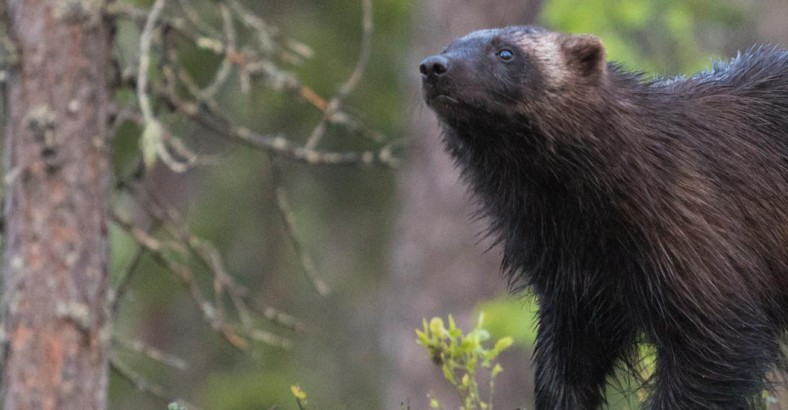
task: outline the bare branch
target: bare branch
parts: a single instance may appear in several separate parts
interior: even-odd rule
[[[254,147],[263,149],[277,156],[312,165],[341,165],[364,166],[378,165],[393,168],[398,167],[399,161],[393,154],[394,144],[388,144],[376,151],[342,152],[319,151],[296,145],[281,135],[262,135],[242,126],[236,126],[208,108],[195,102],[185,101],[169,92],[160,96],[179,111],[218,135],[222,137]]]
[[[320,122],[315,128],[305,144],[305,148],[310,149],[314,149],[322,138],[325,133],[327,124],[332,116],[338,112],[343,100],[356,88],[362,76],[370,57],[371,49],[371,40],[373,27],[372,18],[372,5],[371,0],[362,0],[363,15],[362,22],[362,40],[360,53],[354,69],[351,75],[347,80],[340,88],[338,94],[329,102],[325,108],[323,117]]]
[[[338,102],[348,96],[358,85],[365,70],[369,60],[371,52],[371,44],[373,28],[372,0],[362,0],[363,17],[362,18],[362,42],[359,57],[355,66],[354,70],[351,75],[345,83],[340,89],[338,94],[335,98]]]
[[[113,339],[113,345],[145,356],[151,360],[158,362],[170,367],[183,371],[187,370],[188,366],[186,361],[175,356],[164,352],[158,349],[154,348],[136,340],[128,340],[115,337]]]
[[[246,338],[262,342],[285,349],[290,348],[291,344],[288,340],[257,328],[251,327],[251,321],[247,321],[240,329],[227,321],[221,313],[223,308],[220,308],[221,298],[216,298],[215,303],[211,303],[205,296],[194,279],[192,271],[187,264],[176,260],[166,252],[173,251],[183,260],[188,259],[187,250],[191,249],[198,240],[189,235],[187,238],[180,237],[180,243],[163,242],[152,237],[129,221],[114,213],[110,216],[114,223],[124,230],[164,268],[175,275],[189,292],[195,304],[202,314],[203,320],[219,333],[229,343],[240,350],[246,350],[249,345]],[[216,270],[210,270],[216,280],[226,287],[239,312],[249,310],[239,286],[232,280],[230,275]],[[152,211],[148,208],[149,214],[178,238],[179,233],[165,219],[167,214],[160,209],[154,207]],[[282,325],[292,326],[294,322],[290,320],[282,322],[273,322]],[[243,294],[249,294],[244,289]],[[277,319],[276,315],[270,315]]]
[[[135,7],[129,3],[123,2],[113,2],[107,5],[105,12],[111,17],[126,18],[133,20],[144,25],[148,20],[150,11],[140,8]],[[187,26],[186,22],[183,18],[175,16],[157,16],[157,19],[165,28],[173,30],[195,42],[200,38],[200,34],[191,30]]]
[[[271,171],[276,199],[277,209],[291,243],[299,258],[304,274],[318,294],[324,297],[328,296],[330,292],[330,288],[319,276],[312,260],[305,251],[303,246],[295,233],[295,219],[289,205],[286,193],[283,186],[280,167],[275,158],[271,158]]]
[[[198,12],[194,8],[188,0],[178,0],[179,5],[181,8],[186,18],[192,25],[195,29],[199,30],[203,30],[214,36],[218,36],[218,32],[212,27],[208,24],[204,23],[200,17]]]
[[[151,218],[159,224],[174,238],[180,242],[180,249],[191,251],[205,267],[209,269],[216,279],[225,287],[237,309],[240,316],[248,316],[248,310],[261,315],[269,321],[275,324],[297,332],[303,331],[304,327],[298,320],[274,308],[262,305],[254,298],[249,290],[237,282],[226,270],[220,254],[210,243],[192,234],[182,221],[176,210],[164,206],[154,197],[144,192],[129,187],[133,198]]]
[[[210,157],[190,148],[188,141],[174,135],[173,117],[197,126],[218,137],[265,152],[270,157],[277,211],[305,275],[318,294],[326,296],[331,290],[319,276],[314,263],[296,234],[296,224],[281,174],[282,161],[287,160],[315,166],[397,167],[399,162],[394,153],[399,143],[366,126],[362,120],[344,106],[346,99],[358,86],[370,59],[373,29],[371,0],[362,0],[362,33],[359,54],[352,71],[333,96],[321,96],[286,67],[306,61],[313,53],[308,47],[282,35],[279,29],[253,13],[237,0],[209,3],[220,13],[221,22],[213,25],[201,17],[190,0],[179,0],[170,13],[165,0],[155,0],[150,9],[141,9],[125,3],[112,3],[106,13],[134,22],[142,31],[136,69],[124,70],[123,86],[134,87],[139,106],[128,109],[116,118],[113,130],[126,120],[131,120],[143,127],[140,167],[131,177],[117,183],[118,190],[131,196],[153,225],[147,226],[115,212],[110,220],[135,242],[136,247],[130,261],[120,274],[111,308],[116,312],[144,256],[149,258],[177,278],[199,311],[202,319],[233,347],[243,350],[257,342],[284,348],[291,347],[291,341],[261,328],[263,321],[298,332],[304,331],[304,326],[292,316],[264,304],[229,271],[220,252],[213,244],[193,234],[179,213],[139,186],[147,171],[158,159],[173,172],[185,172],[198,165],[212,162]],[[229,86],[235,86],[236,71],[243,94],[258,86],[283,93],[292,100],[320,111],[320,119],[309,135],[297,138],[280,134],[266,135],[241,125],[225,112],[220,97]],[[210,52],[218,67],[207,80],[180,62],[182,45],[199,47]],[[328,151],[317,149],[331,127],[338,127],[349,135],[363,138],[371,148],[343,151]],[[152,360],[181,369],[186,365],[182,360],[140,343],[116,340],[116,346],[144,355]],[[163,388],[149,382],[113,357],[112,369],[142,390],[166,400]]]
[[[131,280],[135,273],[145,251],[143,247],[137,245],[129,263],[120,274],[120,281],[111,295],[111,310],[113,314],[117,314],[120,304],[128,290]]]
[[[224,35],[226,39],[226,48],[225,52],[226,56],[222,61],[221,65],[212,82],[202,90],[201,99],[204,100],[214,98],[215,96],[228,79],[233,66],[232,59],[228,57],[237,53],[236,35],[232,17],[229,10],[226,5],[221,4],[220,7],[224,28]]]
[[[153,32],[157,21],[167,0],[156,0],[147,16],[146,22],[140,38],[140,53],[137,74],[137,96],[145,124],[156,121],[153,114],[150,103],[150,99],[147,92],[148,78],[148,72],[150,64],[150,51],[153,38]]]
[[[283,157],[312,165],[381,165],[396,168],[398,161],[393,154],[395,143],[387,144],[378,149],[358,152],[322,152],[314,149],[326,130],[328,124],[341,125],[352,133],[360,135],[378,143],[383,143],[387,139],[378,132],[365,127],[351,115],[341,110],[342,101],[357,85],[370,57],[372,24],[371,1],[363,0],[363,18],[362,47],[352,74],[340,88],[338,94],[327,102],[310,88],[302,84],[293,76],[284,72],[268,59],[255,57],[250,50],[239,52],[232,18],[227,7],[221,4],[225,41],[205,36],[188,28],[183,19],[160,17],[153,13],[145,13],[132,7],[112,7],[110,11],[139,21],[145,16],[145,28],[152,30],[152,17],[157,17],[161,24],[194,43],[210,50],[223,57],[221,67],[205,89],[197,85],[188,73],[177,66],[177,55],[172,47],[164,47],[168,62],[162,68],[168,83],[167,91],[155,90],[161,98],[180,112],[224,138],[238,141]],[[238,65],[242,79],[259,72],[272,81],[269,86],[291,92],[323,112],[322,118],[308,138],[306,145],[300,146],[280,135],[269,136],[256,133],[245,127],[233,125],[219,113],[219,106],[213,97],[225,82],[233,64]],[[154,141],[148,144],[148,164],[156,154],[174,171],[181,172],[200,162],[188,151],[182,154],[176,151],[187,162],[181,163],[168,154],[168,147],[178,146],[180,141],[170,135],[159,123],[153,123],[146,134]],[[259,51],[264,57],[279,49],[273,37],[278,35],[278,30],[250,12],[236,1],[232,1],[228,4],[245,25],[257,34]],[[312,51],[299,43],[286,39],[285,45],[299,55],[309,55]],[[180,84],[194,97],[194,101],[182,100],[176,90],[175,84]],[[146,105],[144,96],[141,101],[141,110]],[[137,81],[138,91],[145,90]],[[142,78],[143,86],[147,78]]]
[[[110,358],[110,367],[116,374],[130,382],[135,388],[154,397],[161,400],[165,403],[170,403],[176,401],[182,403],[188,408],[194,410],[199,410],[199,408],[185,400],[177,398],[173,398],[168,395],[163,387],[157,384],[151,382],[115,357]]]

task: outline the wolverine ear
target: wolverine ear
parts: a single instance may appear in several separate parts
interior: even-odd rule
[[[571,35],[566,36],[562,44],[566,58],[567,65],[577,72],[586,77],[593,77],[597,78],[606,72],[605,56],[605,50],[601,41],[598,37],[591,35]]]

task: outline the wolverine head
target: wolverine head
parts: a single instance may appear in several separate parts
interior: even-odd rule
[[[454,41],[439,54],[428,57],[421,62],[419,69],[421,73],[423,95],[428,105],[445,120],[460,120],[464,118],[499,116],[510,117],[514,114],[531,114],[535,107],[559,103],[561,98],[570,98],[573,93],[598,85],[605,75],[605,53],[601,42],[597,37],[586,35],[568,35],[552,32],[534,26],[514,26],[503,28],[476,31]]]

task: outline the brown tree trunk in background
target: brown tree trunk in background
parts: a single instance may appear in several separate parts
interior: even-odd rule
[[[4,287],[6,352],[3,379],[5,409],[100,409],[106,407],[109,338],[111,334],[107,302],[108,282],[107,216],[110,190],[109,144],[107,127],[110,98],[105,74],[110,50],[110,31],[102,16],[103,1],[68,2],[60,0],[6,0],[11,39],[16,43],[19,60],[9,73],[5,103],[7,107],[5,142],[5,209],[6,233],[3,279]]]
[[[412,409],[427,408],[427,392],[432,392],[448,408],[455,408],[455,393],[450,391],[440,372],[421,347],[416,345],[414,329],[420,326],[422,318],[453,314],[467,330],[476,320],[470,317],[474,305],[505,291],[505,280],[499,275],[500,255],[495,251],[484,254],[485,246],[478,243],[484,224],[472,221],[474,207],[448,155],[443,151],[435,117],[420,99],[418,63],[424,57],[437,53],[453,38],[476,29],[533,22],[541,2],[537,0],[525,1],[508,0],[468,1],[435,0],[422,2],[422,10],[417,11],[415,37],[408,67],[413,98],[410,102],[412,148],[400,174],[401,213],[392,250],[393,257],[385,322],[383,328],[383,344],[388,363],[386,408],[394,408],[401,402],[410,402]],[[529,365],[524,355],[519,355],[520,361],[504,364],[505,372],[499,379],[496,388],[496,401],[502,409],[523,405],[531,394],[528,385]]]

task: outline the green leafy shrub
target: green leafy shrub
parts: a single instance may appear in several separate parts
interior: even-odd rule
[[[465,335],[456,325],[452,316],[448,316],[448,328],[446,328],[442,319],[437,317],[433,318],[428,322],[424,318],[422,330],[416,330],[418,344],[425,347],[433,362],[441,367],[444,377],[455,389],[460,397],[462,410],[493,410],[494,383],[496,376],[504,370],[495,360],[500,353],[512,345],[513,341],[512,337],[505,337],[496,341],[491,348],[484,345],[490,340],[490,334],[483,326],[484,315],[480,314],[476,327]],[[478,377],[482,370],[489,372],[489,387],[486,401],[482,399],[479,384]],[[442,408],[436,397],[430,397],[430,407],[434,409]]]

